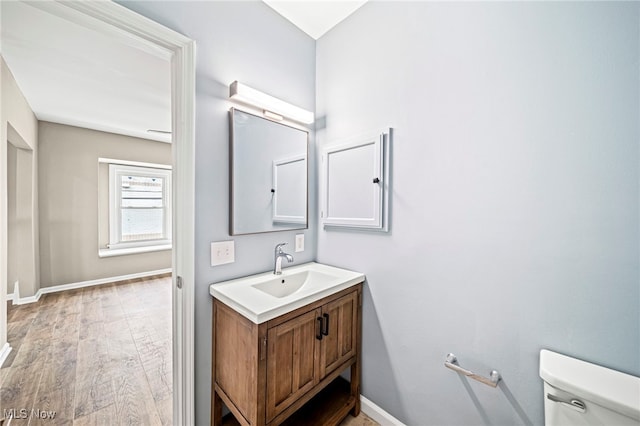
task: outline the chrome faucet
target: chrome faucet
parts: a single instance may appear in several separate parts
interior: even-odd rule
[[[273,273],[276,275],[282,275],[282,258],[285,257],[289,263],[293,262],[293,257],[289,254],[285,253],[282,249],[282,247],[288,243],[281,243],[275,246],[275,254],[274,269]]]

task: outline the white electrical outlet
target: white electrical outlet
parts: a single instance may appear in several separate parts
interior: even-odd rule
[[[211,266],[216,266],[235,262],[235,257],[234,240],[229,241],[211,242]]]
[[[295,239],[295,252],[300,252],[304,251],[304,234],[296,234]]]

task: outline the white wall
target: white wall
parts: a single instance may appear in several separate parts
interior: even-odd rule
[[[306,250],[301,253],[293,253],[296,265],[316,258],[316,223],[315,179],[310,179],[310,228],[303,231],[290,231],[230,237],[228,233],[229,163],[228,103],[229,84],[235,80],[306,109],[313,110],[315,102],[315,42],[263,3],[258,1],[244,2],[227,1],[204,2],[126,1],[123,5],[187,36],[196,41],[197,70],[196,93],[196,198],[195,321],[196,425],[209,424],[211,387],[210,363],[211,349],[211,297],[209,293],[209,284],[231,278],[269,270],[273,265],[273,249],[277,243],[288,242],[293,248],[295,233],[304,232]],[[235,239],[235,263],[216,267],[210,267],[210,242],[215,241]],[[314,139],[311,133],[310,142],[313,148]]]
[[[640,376],[640,332],[638,143],[639,139],[639,3],[477,2],[369,2],[317,42],[317,116],[326,118],[326,128],[316,130],[318,145],[387,125],[395,128],[391,233],[387,235],[319,230],[317,260],[365,272],[363,394],[409,425],[543,424],[542,383],[538,376],[538,350],[548,348]],[[462,365],[483,374],[495,367],[505,379],[497,389],[464,380],[442,365],[448,351],[457,354]]]

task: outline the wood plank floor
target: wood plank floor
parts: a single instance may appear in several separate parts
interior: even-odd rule
[[[13,349],[0,370],[0,418],[6,410],[17,410],[9,425],[170,425],[172,416],[171,309],[171,278],[167,276],[152,277],[44,295],[38,302],[19,306],[8,305],[8,339]],[[47,412],[56,412],[53,419],[47,418]]]

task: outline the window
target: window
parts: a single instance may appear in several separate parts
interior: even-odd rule
[[[116,164],[109,164],[109,249],[127,249],[141,247],[152,249],[160,245],[163,250],[171,243],[171,170],[165,169]]]

